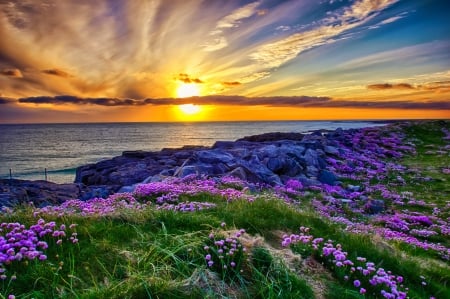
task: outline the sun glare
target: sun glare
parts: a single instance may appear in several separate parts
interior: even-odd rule
[[[190,104],[182,104],[184,105],[179,105],[179,109],[182,110],[180,111],[187,115],[192,115],[197,113],[200,112],[201,109],[200,108],[198,105]]]
[[[177,92],[177,97],[182,98],[187,97],[198,96],[200,95],[200,91],[198,86],[196,85],[198,84],[188,83],[190,84],[184,83],[177,88],[176,94]]]

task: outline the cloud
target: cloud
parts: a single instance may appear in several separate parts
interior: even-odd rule
[[[5,69],[1,71],[0,72],[2,75],[12,77],[18,78],[22,78],[23,77],[22,73],[19,69],[15,68],[11,68],[13,69]]]
[[[15,99],[6,97],[0,97],[0,105],[9,104],[10,104],[16,101]]]
[[[415,89],[415,87],[410,84],[406,83],[391,84],[389,83],[384,83],[382,84],[372,84],[367,86],[368,89],[377,90],[396,89],[400,90]]]
[[[429,82],[422,85],[419,85],[418,88],[429,90],[448,89],[450,88],[450,79],[449,81],[445,81]]]
[[[267,71],[261,71],[263,72],[258,72],[250,74],[240,79],[239,82],[243,83],[243,84],[252,82],[264,79],[270,76],[271,73]]]
[[[402,68],[395,68],[411,76],[423,71],[422,65],[433,71],[445,69],[449,43],[439,34],[424,38],[424,43],[434,37],[438,42],[424,45],[428,52],[435,51],[432,57],[424,51],[417,54],[412,48],[409,56],[399,52],[386,53],[386,59],[378,55],[385,48],[398,50],[395,45],[386,47],[382,38],[378,47],[352,45],[343,45],[342,52],[348,54],[322,58],[330,51],[313,53],[308,61],[297,60],[298,64],[277,70],[273,69],[291,61],[301,53],[319,46],[332,43],[347,36],[353,38],[357,28],[363,40],[366,27],[380,21],[385,24],[395,21],[394,16],[401,10],[419,6],[402,3],[393,7],[394,0],[367,0],[343,1],[332,6],[333,12],[324,15],[330,7],[322,1],[212,1],[196,0],[174,1],[138,1],[80,0],[76,1],[38,0],[0,1],[0,69],[19,69],[24,78],[16,80],[8,73],[0,73],[1,95],[17,98],[45,95],[50,96],[69,94],[84,100],[73,105],[126,105],[122,99],[162,98],[172,96],[180,83],[203,83],[202,92],[230,94],[234,91],[247,95],[293,94],[289,88],[313,79],[330,89],[325,71],[336,71],[335,65],[353,58],[355,64],[364,57],[374,60],[358,62],[366,66],[376,65],[380,61],[391,67],[402,64]],[[349,72],[334,72],[336,80],[362,78],[358,70]],[[389,77],[374,74],[378,69],[373,68],[370,79],[397,83]],[[411,47],[418,41],[413,38],[400,43]],[[96,102],[85,98],[115,99]],[[238,85],[232,82],[239,82],[246,87],[230,88]],[[405,81],[413,83],[416,87],[423,82]],[[384,72],[397,77],[397,72]],[[140,105],[132,100],[128,105]],[[180,71],[187,76],[177,76]],[[65,104],[60,99],[56,103]]]
[[[82,105],[95,105],[111,107],[124,106],[133,106],[154,105],[158,106],[165,105],[180,105],[185,104],[212,105],[251,106],[257,106],[305,108],[354,108],[377,109],[395,109],[418,110],[450,110],[450,102],[446,101],[425,101],[421,102],[415,101],[385,101],[343,100],[335,99],[328,97],[300,96],[284,97],[286,96],[260,97],[230,96],[220,95],[198,97],[180,98],[148,98],[140,100],[132,99],[108,98],[82,98],[68,95],[51,97],[45,96],[39,97],[19,98],[18,103],[48,104],[63,105],[63,104]],[[8,102],[3,98],[2,97],[4,104]]]
[[[241,82],[235,81],[231,81],[229,82],[221,82],[222,85],[231,87],[234,86],[238,86],[242,84]]]
[[[398,1],[399,0],[363,0],[356,2],[351,6],[344,9],[342,14],[336,14],[321,21],[322,25],[311,30],[293,34],[277,41],[260,46],[255,53],[250,54],[250,58],[268,68],[276,68],[298,56],[301,53],[313,48],[326,44],[332,43],[338,40],[336,37],[343,33],[361,25],[369,21],[381,11]]]
[[[212,38],[202,45],[204,51],[211,52],[219,50],[224,48],[228,46],[228,42],[224,35],[224,30],[237,27],[241,24],[242,20],[246,19],[254,15],[262,16],[266,14],[268,10],[259,10],[256,8],[260,5],[260,1],[256,1],[234,10],[233,12],[219,20],[216,25],[214,30],[209,33]]]
[[[228,46],[228,43],[225,37],[224,36],[220,36],[211,40],[204,44],[203,45],[203,50],[209,52],[211,52],[219,50],[224,48]]]
[[[221,19],[217,24],[216,27],[221,33],[220,29],[238,27],[242,20],[250,17],[256,13],[260,13],[256,8],[260,5],[259,0],[255,2],[251,3],[244,6],[235,10],[230,14]]]
[[[450,56],[448,55],[450,47],[450,41],[446,40],[437,40],[420,44],[409,45],[401,48],[397,48],[380,52],[376,52],[373,54],[355,58],[356,59],[349,60],[339,65],[340,71],[345,72],[363,69],[370,69],[380,65],[387,65],[396,67],[401,65],[403,69],[406,68],[410,65],[416,67],[416,65],[410,63],[413,60],[421,60],[426,62],[425,58],[434,57],[439,57],[440,60],[446,62]]]
[[[225,105],[248,106],[254,105],[283,107],[290,106],[296,106],[296,105],[304,107],[311,105],[316,102],[316,103],[331,100],[327,97],[315,97],[305,96],[285,97],[281,96],[277,97],[256,97],[234,96],[215,95],[211,96],[196,97],[184,98],[175,98],[155,99],[149,98],[144,100],[145,104],[158,105],[177,105],[191,103],[199,105]]]
[[[188,84],[193,83],[200,84],[204,83],[203,81],[198,78],[191,78],[188,74],[182,73],[180,73],[176,79],[177,80]]]
[[[355,108],[378,109],[390,109],[413,110],[450,110],[450,102],[446,101],[427,101],[423,102],[411,101],[340,101],[338,100],[327,103],[326,107],[333,108]]]
[[[441,92],[450,91],[450,81],[438,81],[434,82],[427,82],[420,84],[414,86],[408,83],[399,83],[393,84],[389,83],[375,84],[367,85],[367,88],[373,90],[409,90],[428,91],[432,91]]]
[[[48,69],[46,70],[42,70],[42,73],[49,74],[49,75],[53,75],[66,78],[71,77],[71,75],[66,72],[59,69]]]
[[[37,104],[50,104],[61,105],[65,104],[82,105],[93,105],[113,107],[116,106],[141,106],[146,104],[142,101],[133,99],[108,98],[104,97],[100,98],[82,98],[74,96],[64,95],[60,96],[56,96],[52,97],[48,96],[30,97],[26,98],[21,98],[17,101],[20,103]]]
[[[287,31],[291,30],[291,26],[279,25],[281,26],[276,27],[275,31],[276,30],[281,31]]]
[[[391,17],[384,20],[376,24],[369,27],[367,28],[370,29],[376,29],[382,26],[383,25],[392,23],[396,21],[405,17],[407,15],[404,13],[402,13],[397,16]]]

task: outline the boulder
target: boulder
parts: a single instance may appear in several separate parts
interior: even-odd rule
[[[231,163],[235,160],[233,156],[229,153],[219,149],[215,149],[211,150],[204,150],[194,153],[193,157],[204,163],[214,164],[215,163],[223,163],[227,164]]]
[[[236,167],[231,171],[226,174],[226,175],[238,178],[242,180],[247,181],[247,176],[246,172],[243,167]]]
[[[278,173],[282,171],[286,163],[285,159],[280,157],[272,157],[268,159],[267,164],[266,164],[268,169],[275,173]]]
[[[43,207],[49,205],[59,204],[65,201],[73,199],[80,199],[85,200],[94,197],[105,197],[117,191],[121,186],[111,186],[113,185],[91,187],[80,184],[73,183],[71,184],[58,184],[51,182],[38,180],[38,181],[19,180],[14,179],[12,180],[0,180],[0,206],[5,206],[9,207],[22,204],[32,204],[37,207]]]
[[[318,155],[316,151],[310,148],[308,149],[307,149],[303,157],[306,163],[306,166],[312,166],[317,167],[319,166],[318,159]]]
[[[319,172],[318,179],[321,183],[322,183],[334,186],[338,180],[337,176],[333,173],[330,171],[326,170],[322,170]]]
[[[367,207],[368,208],[368,212],[372,214],[377,214],[383,212],[385,209],[385,204],[384,200],[373,200],[373,199],[369,201]]]
[[[324,151],[326,154],[338,156],[340,153],[338,149],[339,148],[335,148],[337,147],[326,145],[328,146],[324,146]]]
[[[290,133],[274,132],[272,133],[266,133],[258,135],[251,136],[247,136],[243,138],[236,140],[239,141],[262,142],[274,141],[279,140],[302,140],[305,135],[301,133]]]

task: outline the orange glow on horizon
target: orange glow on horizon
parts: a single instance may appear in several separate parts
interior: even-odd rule
[[[178,106],[181,112],[187,115],[193,115],[198,113],[201,111],[201,107],[197,105],[191,104],[183,104]]]

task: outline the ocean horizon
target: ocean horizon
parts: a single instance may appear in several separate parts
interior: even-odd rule
[[[46,180],[58,183],[72,183],[75,178],[76,168],[85,164],[94,163],[117,156],[121,155],[123,151],[133,150],[158,151],[164,148],[179,148],[186,145],[205,146],[211,146],[217,141],[232,141],[247,136],[273,132],[289,132],[308,133],[312,131],[322,129],[333,130],[338,128],[349,129],[384,125],[394,120],[365,120],[349,121],[345,120],[327,121],[311,121],[259,121],[171,122],[144,122],[96,123],[8,124],[0,124],[0,178],[5,179],[10,178],[10,170],[12,178],[31,180]]]

